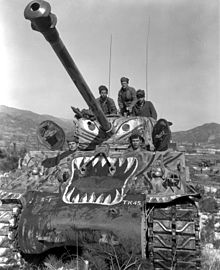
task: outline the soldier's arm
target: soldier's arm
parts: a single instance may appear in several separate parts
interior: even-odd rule
[[[49,168],[57,166],[60,160],[60,155],[57,155],[57,156],[49,158],[46,159],[42,161],[42,164],[45,168]]]
[[[115,103],[113,99],[109,98],[110,104],[110,110],[111,114],[117,114],[117,109]]]
[[[130,89],[131,90],[132,100],[130,107],[130,108],[134,108],[133,107],[136,103],[137,102],[136,91],[132,86]]]
[[[132,108],[131,115],[133,116],[137,116],[137,111],[136,106],[133,106]]]
[[[118,97],[118,105],[120,110],[124,109],[123,108],[123,106],[122,97],[120,91],[119,90]]]
[[[149,102],[150,106],[150,110],[152,118],[155,118],[153,119],[157,120],[157,113],[155,108],[152,102],[149,101],[150,103]]]

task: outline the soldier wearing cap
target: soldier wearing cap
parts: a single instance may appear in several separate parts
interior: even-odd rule
[[[59,182],[64,182],[68,180],[66,179],[69,179],[71,175],[71,163],[76,151],[77,151],[79,143],[79,138],[72,132],[68,132],[66,135],[66,141],[69,149],[63,152],[59,152],[57,156],[50,158],[45,159],[42,163],[42,164],[45,168],[50,169],[50,168],[54,170],[55,171],[50,173],[53,173],[56,178],[57,178]]]
[[[131,114],[133,106],[135,105],[137,99],[136,96],[136,90],[128,85],[129,83],[129,79],[125,77],[123,77],[119,80],[121,81],[121,86],[122,86],[118,94],[118,104],[120,111],[120,112],[122,115]]]
[[[58,165],[60,162],[62,160],[75,153],[77,150],[79,143],[79,138],[76,136],[75,136],[73,132],[68,132],[66,135],[66,141],[68,146],[68,150],[61,152],[59,152],[57,156],[50,158],[48,158],[42,162],[42,165],[47,168],[53,167]]]
[[[66,139],[68,147],[70,152],[75,152],[77,150],[79,142],[79,138],[75,135],[74,134],[73,132],[70,132],[66,134]]]
[[[151,117],[157,120],[157,113],[154,106],[151,101],[146,101],[145,98],[145,91],[140,89],[136,91],[137,101],[135,105],[133,106],[132,111],[132,115],[137,116]]]
[[[100,97],[96,99],[103,111],[105,115],[113,114],[117,114],[117,108],[116,108],[114,100],[109,97],[108,96],[108,89],[105,85],[101,85],[100,87],[99,85],[99,91]]]

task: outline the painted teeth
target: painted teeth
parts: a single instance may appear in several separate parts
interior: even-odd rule
[[[99,160],[99,158],[95,158],[92,163],[93,167],[96,165]]]
[[[95,202],[96,198],[95,193],[93,192],[90,197],[88,202],[91,203]]]
[[[127,159],[127,163],[128,161],[127,167],[124,173],[126,173],[131,167],[134,161],[134,159],[130,157],[128,158]]]
[[[116,194],[114,199],[111,203],[111,197],[110,193],[104,200],[104,194],[99,195],[99,196],[97,199],[94,191],[89,197],[87,193],[82,196],[80,200],[80,194],[78,194],[72,199],[72,203],[92,203],[97,204],[112,205],[120,202],[122,197],[119,191],[116,188]],[[70,202],[69,198],[71,197],[72,193],[71,191],[71,194],[68,194],[68,199]]]
[[[82,204],[83,203],[86,203],[87,201],[87,194],[85,194],[81,199]]]
[[[113,165],[114,165],[117,160],[117,158],[111,158],[109,157],[107,158],[110,164]]]
[[[104,195],[102,194],[97,198],[96,203],[102,203],[103,199],[104,199]]]
[[[105,204],[110,204],[111,202],[111,195],[110,194],[105,198],[104,203]]]
[[[85,157],[84,160],[84,164],[88,163],[93,157]]]
[[[120,192],[116,189],[116,195],[114,199],[111,204],[114,204],[120,202],[121,198],[121,196]]]
[[[117,160],[117,158],[113,158],[107,157],[107,161],[105,158],[96,157],[92,162],[92,166],[95,167],[95,165],[99,162],[100,162],[102,167],[104,167],[107,162],[108,161],[113,167]],[[85,169],[85,167],[88,163],[90,161],[95,157],[93,156],[89,157],[77,157],[74,162],[79,170],[84,166]],[[127,160],[127,166],[124,172],[125,173],[130,169],[134,162],[134,158],[130,157],[126,158],[126,159],[121,157],[119,159],[118,157],[119,167],[120,167],[123,165],[126,160]],[[83,162],[83,166],[82,165]]]
[[[119,166],[121,167],[125,160],[123,159],[125,158],[119,158]]]
[[[66,196],[67,200],[70,201],[70,198],[75,189],[75,186]]]
[[[79,199],[80,197],[78,193],[76,197],[75,197],[73,202],[76,203],[80,202],[79,201]]]
[[[81,171],[82,175],[86,174],[86,169],[89,162],[92,167],[94,167],[98,164],[102,166],[102,167],[106,166],[106,162],[108,164],[109,170],[108,174],[114,175],[119,167],[121,167],[121,171],[118,172],[122,173],[122,169],[127,175],[130,169],[131,170],[132,166],[135,167],[134,163],[136,159],[132,157],[126,157],[128,158],[121,157],[117,158],[98,156],[97,157],[91,156],[85,157],[76,157],[73,164]],[[105,194],[107,195],[102,194],[96,195],[95,192],[82,194],[79,192],[74,194],[75,188],[74,186],[69,192],[64,195],[63,200],[68,203],[76,203],[74,204],[87,203],[105,205],[113,205],[121,202],[123,198],[123,191],[125,187],[127,181],[125,181],[121,189],[121,193],[116,188],[115,195],[109,194]],[[133,171],[134,173],[134,168]],[[137,164],[137,160],[136,163]]]
[[[102,157],[101,162],[102,167],[106,164],[106,160],[107,159],[103,158]]]
[[[81,163],[83,159],[83,157],[79,157],[75,159],[75,165],[76,163],[78,170],[80,167]]]

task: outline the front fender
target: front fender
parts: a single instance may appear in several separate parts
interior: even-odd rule
[[[89,204],[83,204],[73,205],[65,204],[57,194],[33,192],[28,195],[27,204],[21,215],[18,231],[18,243],[22,252],[30,254],[33,253],[41,253],[51,248],[60,246],[69,245],[76,246],[78,243],[81,247],[85,243],[99,243],[122,244],[141,252],[141,200],[133,198],[130,201],[129,198],[116,206],[108,206]]]

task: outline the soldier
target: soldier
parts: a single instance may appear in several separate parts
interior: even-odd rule
[[[166,151],[169,147],[169,146],[171,139],[171,132],[170,127],[172,124],[172,122],[170,122],[164,119],[159,119],[155,125],[153,129],[152,135],[153,141],[154,146],[156,151]]]
[[[157,113],[154,107],[154,106],[151,101],[146,101],[145,98],[145,91],[140,89],[136,91],[137,101],[136,103],[132,109],[132,115],[137,116],[151,117],[157,120]]]
[[[132,134],[134,135],[131,135],[130,139],[130,143],[133,150],[141,150],[143,142],[144,142],[143,138],[141,136],[137,134]]]
[[[46,168],[50,168],[61,165],[59,164],[61,163],[66,165],[63,167],[68,167],[70,166],[69,161],[69,157],[73,157],[75,153],[77,150],[79,143],[79,138],[72,133],[74,132],[70,132],[66,134],[66,141],[68,146],[68,150],[60,153],[58,153],[58,155],[54,157],[45,159],[42,163],[42,165]]]
[[[68,134],[67,132],[66,138],[67,144],[70,152],[75,152],[77,150],[79,142],[79,138],[72,133],[74,132],[69,132]]]
[[[142,136],[138,133],[135,133],[131,135],[129,139],[130,144],[128,150],[127,148],[127,152],[130,152],[137,151],[137,152],[144,149],[144,140]]]
[[[130,144],[128,150],[128,152],[135,151],[137,151],[136,152],[141,150],[154,151],[154,146],[151,141],[145,141],[145,139],[137,132],[132,134],[129,139]]]
[[[108,96],[108,90],[106,86],[102,85],[98,87],[100,88],[99,89],[100,97],[96,99],[99,104],[101,107],[105,115],[113,114],[117,114],[117,111],[114,100],[109,97]]]
[[[122,86],[118,94],[118,104],[120,111],[121,114],[124,115],[131,114],[133,106],[135,105],[137,99],[136,96],[136,90],[128,85],[129,81],[129,79],[125,77],[122,77],[120,81],[121,81],[121,86]]]

